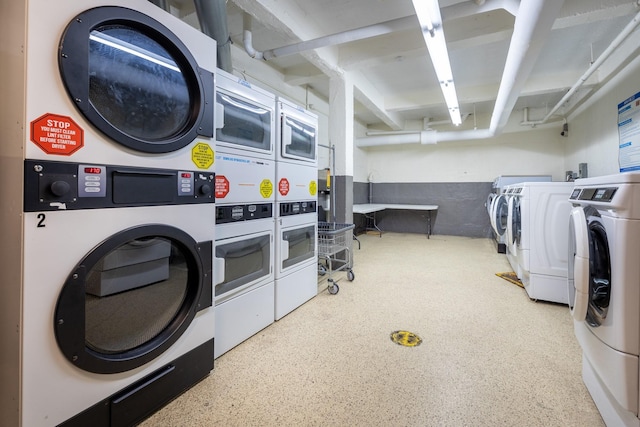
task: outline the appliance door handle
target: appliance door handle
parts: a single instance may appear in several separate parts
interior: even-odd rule
[[[292,131],[291,127],[287,124],[287,120],[286,116],[283,116],[282,119],[283,128],[282,129],[282,141],[284,146],[288,146],[292,144]]]
[[[214,257],[214,286],[224,282],[225,280],[225,259],[223,258]]]
[[[289,244],[288,240],[283,239],[281,240],[280,249],[281,257],[281,261],[287,260],[289,257]]]
[[[223,129],[225,125],[224,120],[225,117],[224,112],[224,108],[225,110],[224,104],[220,103],[216,100],[215,105],[215,128],[218,129]]]
[[[570,216],[572,226],[569,231],[573,230],[573,236],[569,235],[569,239],[573,238],[575,243],[575,255],[569,254],[574,256],[573,275],[573,283],[569,280],[567,285],[575,287],[575,297],[574,301],[569,301],[572,316],[577,321],[585,321],[589,300],[589,237],[587,221],[582,207],[577,207],[572,209]]]

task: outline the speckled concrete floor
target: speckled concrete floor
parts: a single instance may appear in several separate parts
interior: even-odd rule
[[[361,235],[362,249],[355,249],[354,281],[341,280],[338,295],[326,293],[326,282],[320,284],[321,294],[282,319],[217,359],[212,374],[144,422],[142,426],[578,426],[605,426],[581,379],[581,351],[573,333],[573,327],[567,306],[528,300],[525,290],[494,275],[510,269],[505,256],[497,253],[491,240],[436,235],[428,240],[424,235],[387,233],[382,236]],[[391,342],[390,335],[395,330],[409,330],[424,339],[419,347],[404,347]]]

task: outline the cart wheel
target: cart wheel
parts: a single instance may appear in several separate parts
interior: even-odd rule
[[[326,273],[327,272],[326,267],[320,264],[318,264],[318,273],[320,276],[324,276]]]
[[[333,295],[337,294],[339,291],[339,287],[337,283],[333,282],[333,280],[329,279],[328,281],[329,283],[328,288],[327,288],[329,293]]]
[[[348,270],[347,274],[347,278],[349,281],[353,281],[355,279],[355,275],[353,271],[352,270]]]

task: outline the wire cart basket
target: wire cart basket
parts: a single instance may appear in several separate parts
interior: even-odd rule
[[[344,224],[329,222],[318,222],[318,274],[323,276],[328,274],[328,290],[330,294],[337,294],[339,290],[338,282],[333,277],[334,273],[341,271],[346,271],[346,276],[349,281],[353,281],[355,277],[353,270],[353,258],[352,245],[354,224]]]

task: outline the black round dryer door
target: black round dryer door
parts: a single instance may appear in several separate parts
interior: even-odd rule
[[[601,326],[608,313],[608,309],[612,290],[611,275],[611,261],[607,233],[599,213],[593,206],[588,206],[585,210],[585,215],[587,222],[589,249],[589,302],[585,321],[591,326],[596,327]]]
[[[95,373],[116,373],[134,369],[154,359],[170,347],[186,330],[198,311],[210,306],[212,301],[211,287],[212,242],[197,243],[189,235],[174,227],[163,225],[145,225],[122,231],[105,240],[82,259],[66,280],[56,306],[54,322],[56,340],[65,357],[78,368]]]
[[[161,23],[142,13],[127,8],[106,6],[85,11],[68,24],[61,41],[59,51],[59,66],[62,79],[69,95],[76,106],[89,122],[114,141],[134,150],[147,153],[165,153],[181,149],[192,142],[198,135],[213,137],[214,78],[212,73],[198,67],[195,59],[180,39]]]

